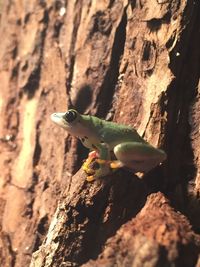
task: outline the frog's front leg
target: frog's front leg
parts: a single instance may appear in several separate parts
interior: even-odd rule
[[[95,176],[96,178],[105,176],[110,173],[111,173],[110,164],[110,151],[109,147],[106,143],[102,143],[96,146],[99,154],[99,158],[95,160],[99,164],[99,168],[95,171]]]
[[[94,166],[94,162],[95,162],[98,157],[99,159],[99,155],[97,151],[92,151],[88,154],[88,158],[85,161],[82,166],[82,168],[89,176],[87,178],[88,181],[90,181],[94,180],[93,176],[95,172]]]
[[[86,161],[83,165],[83,169],[89,176],[87,177],[87,181],[92,181],[96,178],[105,176],[111,172],[110,165],[110,155],[109,148],[106,144],[102,143],[101,144],[95,145],[96,151],[94,151],[90,152],[90,153],[87,160]],[[94,165],[93,166],[93,167],[90,166]],[[98,167],[97,165],[98,163]]]

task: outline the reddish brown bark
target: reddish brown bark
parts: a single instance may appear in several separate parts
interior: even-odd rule
[[[0,262],[5,266],[29,266],[33,251],[32,265],[41,266],[60,266],[75,266],[107,263],[109,265],[118,262],[127,266],[137,258],[139,262],[151,259],[150,266],[163,263],[189,266],[197,261],[198,239],[188,226],[188,218],[196,234],[200,232],[199,177],[199,103],[200,35],[199,21],[200,15],[200,5],[198,1],[175,0],[169,1],[154,0],[128,1],[124,0],[110,1],[41,1],[33,0],[26,3],[22,1],[3,1],[0,6],[0,115],[0,232]],[[118,122],[132,125],[151,144],[162,148],[168,153],[167,161],[140,180],[134,175],[122,170],[92,183],[86,183],[84,173],[80,170],[75,176],[88,152],[77,140],[51,123],[49,116],[55,111],[63,111],[73,106],[83,113],[87,113]],[[163,217],[163,231],[166,243],[162,244],[153,220],[146,213],[147,211],[160,221]],[[170,201],[171,205],[159,194],[150,196],[148,202],[143,206],[147,195],[156,191],[162,191]],[[166,226],[169,222],[175,233],[182,233],[178,240]],[[104,248],[105,243],[113,251],[109,252]],[[177,255],[170,258],[169,254],[176,251]],[[56,221],[56,227],[47,231]],[[147,222],[149,231],[143,229]],[[179,211],[186,215],[187,219],[180,215]],[[185,255],[191,256],[187,263]],[[144,250],[138,250],[140,243]],[[181,247],[176,250],[174,244]],[[172,210],[171,206],[175,207],[177,211]],[[127,233],[129,238],[125,240]],[[107,239],[113,236],[107,243]]]
[[[61,200],[51,224],[49,233],[46,238],[43,245],[39,251],[34,254],[34,259],[31,266],[58,266],[64,262],[72,263],[72,265],[79,266],[90,258],[96,258],[101,250],[102,245],[104,244],[108,237],[112,236],[119,227],[130,218],[136,215],[143,205],[147,194],[145,186],[143,182],[132,175],[128,173],[123,172],[92,183],[86,182],[84,173],[80,171],[73,177],[70,189],[65,192]]]
[[[108,267],[115,266],[166,266],[195,266],[197,260],[200,247],[200,237],[194,234],[188,221],[183,215],[174,211],[170,206],[169,201],[160,193],[150,195],[144,207],[136,217],[120,228],[116,235],[108,240],[102,253],[96,261],[92,261],[82,266],[86,267],[95,266],[95,267],[104,266]]]

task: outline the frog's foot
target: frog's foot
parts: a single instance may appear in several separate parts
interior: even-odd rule
[[[94,176],[97,178],[105,176],[112,172],[110,168],[110,162],[109,160],[105,160],[97,158],[96,160],[95,158],[95,172]]]
[[[91,182],[95,180],[95,179],[94,175],[89,175],[91,176],[87,176],[86,180],[89,182]]]
[[[91,182],[97,178],[96,175],[96,170],[99,169],[99,163],[97,161],[97,157],[98,155],[96,151],[92,151],[88,156],[88,157],[84,163],[83,162],[82,168],[85,172],[87,175],[86,181]]]
[[[98,175],[100,176],[104,176],[110,173],[114,172],[118,169],[123,167],[124,165],[121,161],[117,160],[108,160],[96,159],[96,162],[100,165],[100,169],[98,171]]]
[[[105,176],[113,171],[111,170],[110,165],[110,161],[106,160],[104,160],[97,158],[88,157],[88,158],[84,163],[82,167],[82,168],[88,176],[87,177],[86,179],[89,183],[97,178]]]
[[[96,159],[96,162],[102,165],[105,164],[109,164],[111,162],[109,160],[105,160],[101,159],[97,158],[99,159]]]
[[[96,162],[100,164],[109,164],[110,168],[112,169],[116,169],[120,168],[124,166],[122,162],[118,160],[111,160],[113,161],[109,160],[96,159]]]
[[[88,154],[88,158],[85,161],[82,166],[82,169],[88,174],[89,174],[93,175],[95,171],[94,168],[96,167],[94,166],[95,164],[96,157],[97,159],[99,155],[98,154],[96,151],[92,151]]]
[[[88,157],[88,159],[85,159],[87,160],[83,163],[82,168],[87,174],[92,175],[96,172],[95,171],[91,166],[95,159],[91,157]]]
[[[120,168],[124,166],[122,162],[118,160],[112,160],[114,161],[110,161],[110,168],[114,170]]]

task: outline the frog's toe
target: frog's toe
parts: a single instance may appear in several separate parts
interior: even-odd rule
[[[110,163],[110,168],[113,169],[117,169],[123,167],[123,163],[117,160],[113,161]]]
[[[106,160],[104,160],[97,158],[88,158],[84,163],[82,167],[82,168],[88,176],[87,179],[87,181],[92,181],[96,178],[102,177],[107,175],[108,174],[112,172],[110,166],[110,161]]]
[[[96,159],[96,162],[100,164],[104,164],[109,163],[109,161],[101,159]]]
[[[94,174],[95,171],[91,168],[90,167],[90,163],[87,162],[87,161],[82,165],[82,169],[88,174]]]
[[[89,182],[91,182],[95,180],[94,176],[92,174],[91,176],[87,176],[86,180]]]

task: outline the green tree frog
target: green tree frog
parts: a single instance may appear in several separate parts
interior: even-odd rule
[[[80,114],[75,109],[71,109],[64,113],[53,113],[51,116],[51,120],[58,125],[66,130],[70,134],[79,138],[84,146],[94,151],[90,152],[88,158],[82,166],[87,175],[87,180],[91,181],[96,178],[105,176],[115,170],[125,166],[135,172],[147,172],[162,162],[166,159],[166,154],[163,150],[155,148],[148,143],[138,134],[136,130],[129,126],[123,125],[113,122],[103,120],[93,116]],[[93,161],[98,163],[98,168],[93,169],[90,166]]]

